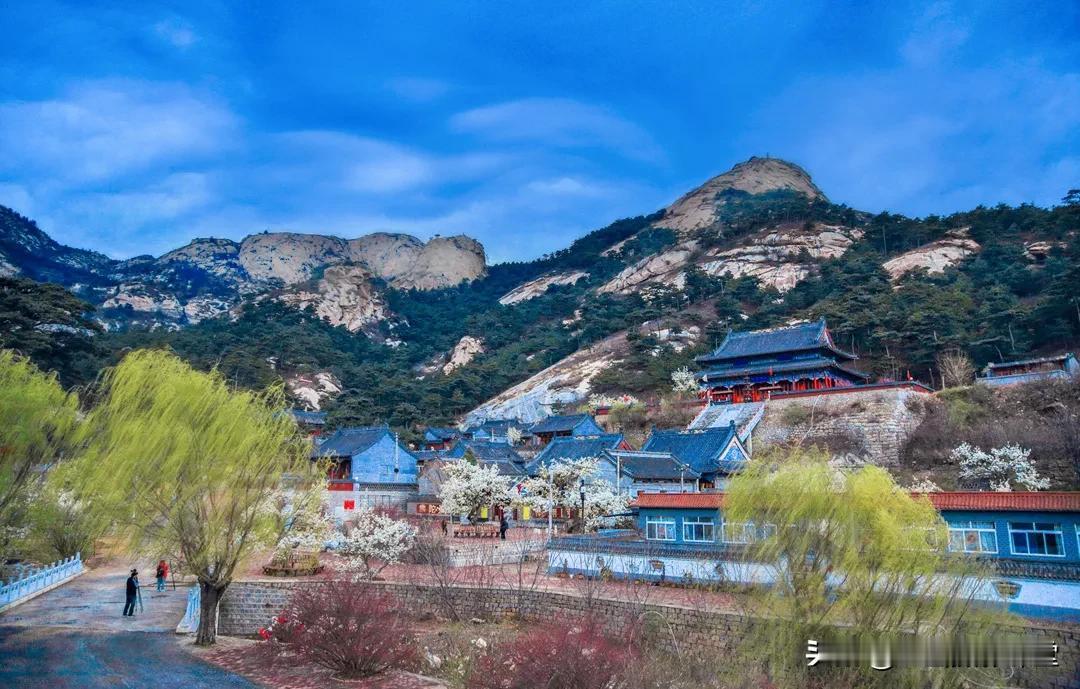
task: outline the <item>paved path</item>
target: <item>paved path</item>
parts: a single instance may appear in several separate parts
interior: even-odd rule
[[[144,611],[132,617],[122,617],[128,565],[97,568],[57,588],[0,615],[0,687],[87,689],[123,687],[164,689],[179,688],[257,688],[250,681],[200,660],[182,647],[190,640],[173,634],[186,606],[187,588],[182,586],[159,593],[155,591],[151,568],[147,568],[142,578]]]

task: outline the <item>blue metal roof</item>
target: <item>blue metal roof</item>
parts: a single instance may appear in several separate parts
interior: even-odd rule
[[[843,351],[835,347],[829,334],[825,319],[821,318],[816,322],[785,327],[745,332],[730,331],[718,348],[711,353],[697,358],[699,362],[703,362],[753,357],[786,352],[811,350],[823,348],[833,352],[843,359],[856,359],[854,355]]]
[[[552,465],[562,462],[582,459],[599,458],[604,451],[617,449],[623,439],[623,434],[602,434],[604,435],[560,437],[555,438],[539,453],[528,467],[528,475],[536,475],[540,467]]]
[[[361,453],[372,446],[385,436],[392,434],[387,426],[377,426],[375,427],[357,427],[340,429],[334,432],[319,444],[312,454],[313,457],[351,457]]]
[[[424,434],[425,440],[432,441],[442,441],[451,440],[462,435],[458,429],[451,427],[428,427]]]
[[[703,474],[719,471],[730,473],[738,468],[737,466],[726,466],[722,460],[725,451],[734,438],[735,430],[730,424],[728,427],[688,431],[675,430],[661,431],[653,431],[642,448],[643,451],[656,452],[670,452],[680,461],[690,466],[696,471]]]
[[[581,425],[585,423],[591,423],[595,426],[595,422],[589,414],[583,414],[561,415],[554,415],[547,418],[534,424],[530,428],[530,432],[534,434],[543,433],[569,432]]]
[[[627,474],[636,480],[646,481],[651,479],[656,480],[676,480],[683,478],[691,481],[700,477],[700,473],[677,459],[671,452],[619,451],[606,451],[604,455],[611,463],[620,466],[623,473]]]

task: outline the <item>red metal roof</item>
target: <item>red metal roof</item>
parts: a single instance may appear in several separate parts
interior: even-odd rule
[[[722,506],[724,493],[668,493],[664,492],[650,493],[638,493],[636,501],[636,507],[655,508],[717,509]]]
[[[1080,492],[1017,492],[969,491],[967,492],[935,492],[926,494],[934,507],[938,510],[999,511],[1039,511],[1062,512],[1080,512]]]

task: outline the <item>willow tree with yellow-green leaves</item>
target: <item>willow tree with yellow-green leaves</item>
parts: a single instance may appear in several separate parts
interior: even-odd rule
[[[9,350],[0,350],[0,529],[6,531],[16,525],[15,513],[25,507],[25,499],[35,480],[61,458],[67,449],[77,422],[78,407],[75,395],[66,393],[57,382],[56,376],[43,373],[27,359]]]
[[[968,634],[978,637],[1006,628],[1009,619],[1002,606],[974,601],[977,593],[987,591],[990,572],[972,558],[947,552],[948,528],[926,497],[915,498],[896,484],[886,470],[871,466],[840,472],[829,465],[825,454],[797,451],[793,455],[757,458],[729,482],[723,511],[724,527],[752,537],[745,557],[770,584],[754,589],[749,609],[756,620],[742,650],[746,662],[735,664],[741,671],[757,665],[777,686],[887,687],[948,687],[974,680],[981,686],[993,686],[1002,680],[997,671],[900,669],[883,672],[870,669],[869,662],[855,668],[807,667],[807,640],[849,635],[853,638],[884,640],[912,634],[926,637]]]
[[[201,593],[201,615],[195,643],[206,646],[215,642],[218,603],[237,570],[257,549],[274,544],[280,536],[277,504],[283,484],[307,478],[315,481],[314,467],[308,458],[309,442],[298,434],[294,421],[287,412],[281,387],[259,392],[234,389],[219,372],[199,373],[170,353],[158,349],[131,352],[102,378],[97,404],[84,423],[83,450],[73,462],[66,464],[57,478],[100,511],[112,516],[116,534],[131,553],[174,557],[197,579]]]

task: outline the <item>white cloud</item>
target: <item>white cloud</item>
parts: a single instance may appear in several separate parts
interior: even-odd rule
[[[194,44],[198,39],[191,25],[186,21],[176,18],[168,18],[155,23],[152,30],[156,36],[166,41],[178,49],[185,50]]]
[[[0,148],[6,153],[0,160],[0,170],[6,168],[26,177],[41,175],[74,184],[103,181],[153,165],[178,161],[192,157],[223,153],[229,146],[237,122],[228,110],[214,101],[199,97],[183,86],[126,81],[84,82],[69,90],[61,98],[38,101],[10,101],[0,104]]]
[[[25,186],[17,184],[10,184],[0,183],[0,205],[6,206],[27,217],[32,217],[35,212],[35,206],[32,194]]]
[[[600,107],[571,99],[557,98],[527,98],[464,111],[453,116],[450,123],[454,130],[475,135],[497,142],[532,142],[550,146],[570,148],[597,147],[612,149],[627,157],[648,160],[661,158],[661,151],[646,131],[635,124]]]
[[[590,181],[567,176],[538,180],[534,180],[527,185],[528,190],[542,195],[578,197],[602,197],[610,194],[612,190],[605,185]]]
[[[971,35],[971,29],[967,22],[962,20],[953,14],[951,4],[946,2],[937,2],[930,5],[916,21],[914,29],[900,47],[900,53],[911,64],[917,66],[928,66],[936,64],[965,44]]]

